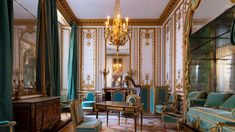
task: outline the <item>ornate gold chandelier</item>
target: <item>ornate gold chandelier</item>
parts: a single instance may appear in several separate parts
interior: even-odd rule
[[[119,50],[119,46],[121,46],[125,45],[129,38],[128,20],[128,18],[126,18],[126,22],[124,23],[122,23],[121,13],[120,8],[120,0],[116,0],[115,2],[114,15],[112,28],[109,23],[110,23],[110,19],[109,15],[105,24],[105,40],[107,44],[113,45],[116,47],[117,53]]]

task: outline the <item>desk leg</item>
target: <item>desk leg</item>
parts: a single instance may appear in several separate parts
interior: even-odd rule
[[[98,119],[98,110],[96,110],[96,119]]]
[[[142,128],[143,116],[143,111],[141,111],[141,132],[142,132]]]
[[[120,112],[118,112],[118,126],[120,126]]]
[[[138,131],[137,130],[136,127],[137,129],[136,117],[134,114],[134,132]]]
[[[108,128],[108,120],[109,112],[110,111],[106,110],[106,124]]]

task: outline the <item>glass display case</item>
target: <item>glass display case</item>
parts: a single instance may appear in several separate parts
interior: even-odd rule
[[[230,32],[234,17],[235,9],[235,5],[229,9],[216,18],[212,21],[190,36],[190,45],[191,57],[190,74],[190,78],[191,90],[208,91],[235,91],[235,46],[231,45],[230,40]]]

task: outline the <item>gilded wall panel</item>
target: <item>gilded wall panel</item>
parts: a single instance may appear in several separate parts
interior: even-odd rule
[[[95,89],[96,81],[96,54],[97,36],[97,29],[91,28],[85,28],[87,29],[82,29],[82,49],[82,85],[82,89],[85,90],[93,90]]]
[[[176,46],[175,53],[175,60],[178,60],[176,61],[175,62],[175,89],[178,91],[182,91],[183,85],[183,33],[184,11],[184,6],[182,3],[178,8],[175,13],[175,42]]]
[[[154,85],[154,81],[153,81],[155,76],[154,69],[154,60],[155,40],[155,29],[153,28],[140,28],[139,31],[139,41],[140,59],[140,66],[139,70],[140,70],[139,74],[140,80],[140,84],[143,86],[149,86]]]
[[[169,85],[170,91],[173,91],[174,83],[174,44],[173,31],[174,33],[173,26],[173,17],[171,17],[164,27],[165,29],[165,85]]]

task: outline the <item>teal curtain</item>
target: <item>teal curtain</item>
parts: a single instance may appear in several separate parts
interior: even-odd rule
[[[77,35],[76,24],[74,23],[73,22],[70,36],[70,44],[69,51],[68,68],[68,97],[67,95],[68,100],[72,100],[76,98],[77,96],[77,90],[76,92],[77,84]]]
[[[235,45],[235,17],[232,24],[232,25],[230,37],[231,44],[234,45]]]
[[[59,45],[58,28],[57,13],[56,0],[39,0],[38,9],[37,33],[37,76],[36,78],[37,82],[37,86],[40,91],[44,84],[47,88],[47,94],[53,96],[59,96],[60,94],[60,72],[59,51]]]
[[[0,3],[0,77],[1,75],[0,84],[0,120],[12,120],[13,118],[12,104],[11,100],[12,94],[12,78],[13,58],[13,0],[1,0]],[[1,127],[0,127],[0,132],[9,131],[5,129]]]

